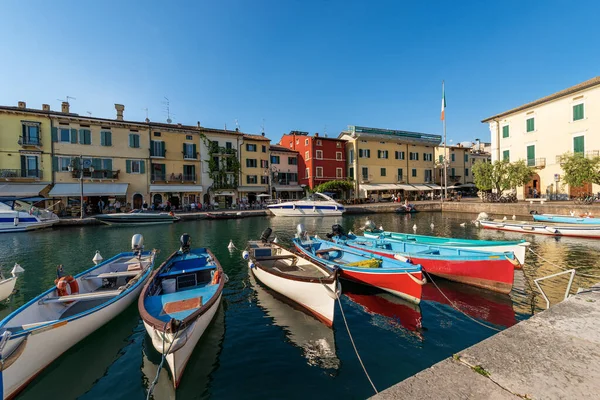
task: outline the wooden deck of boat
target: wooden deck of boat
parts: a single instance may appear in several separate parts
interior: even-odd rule
[[[327,276],[324,271],[312,264],[307,264],[293,265],[288,263],[283,260],[277,260],[269,266],[264,266],[267,268],[271,268],[282,273],[296,276],[307,277],[313,277],[318,278]]]

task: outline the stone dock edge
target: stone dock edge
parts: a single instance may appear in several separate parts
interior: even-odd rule
[[[600,391],[600,285],[596,285],[528,319],[452,356],[381,392],[372,399],[547,399],[589,399],[598,398]]]

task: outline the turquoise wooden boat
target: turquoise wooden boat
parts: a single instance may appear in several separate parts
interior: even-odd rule
[[[572,224],[595,225],[600,225],[600,218],[597,218],[589,216],[564,215],[548,214],[533,214],[534,221],[539,222],[548,222],[555,223]]]

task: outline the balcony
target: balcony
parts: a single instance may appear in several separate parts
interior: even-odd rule
[[[179,183],[194,182],[194,184],[197,180],[197,174],[190,174],[180,173],[178,174],[172,173],[169,175],[161,173],[152,173],[151,176],[151,180],[154,184],[154,182],[163,182],[167,183],[172,182],[181,182]]]
[[[533,159],[527,159],[527,166],[537,168],[544,168],[546,164],[546,159],[544,158],[537,158]]]
[[[0,169],[0,179],[3,179],[7,181],[28,180],[39,180],[43,178],[43,171],[36,169],[23,169],[25,170],[17,169]]]
[[[234,182],[214,182],[212,186],[211,187],[212,190],[234,189],[236,189],[238,185]]]
[[[168,179],[166,179],[166,174],[160,173],[153,173],[155,174],[151,174],[151,180],[154,182],[164,182]]]
[[[395,175],[395,182],[398,183],[404,183],[404,180],[403,175]]]
[[[184,160],[196,160],[197,158],[197,154],[193,154],[185,153],[183,155]]]
[[[373,179],[373,175],[371,174],[367,174],[369,175],[362,175],[360,179],[360,183],[368,183]]]
[[[18,142],[19,145],[23,147],[30,146],[40,147],[42,144],[41,138],[37,137],[24,136],[20,136]]]
[[[197,180],[197,178],[195,174],[186,174],[184,173],[182,178],[182,182],[196,182]]]
[[[589,151],[574,153],[577,154],[582,155],[586,158],[591,159],[598,157],[600,157],[600,151],[598,150],[589,150]],[[570,152],[568,153],[560,155],[557,155],[555,161],[558,164],[564,164],[565,160],[565,157],[574,155]]]
[[[157,151],[151,150],[150,155],[151,158],[165,158],[166,156],[166,150],[161,150]]]
[[[94,169],[92,172],[88,169],[83,169],[83,178],[94,179],[105,179],[114,180],[118,179],[118,176],[121,170],[112,171],[114,170],[98,169]],[[80,179],[80,170],[76,169],[71,172],[73,178]]]

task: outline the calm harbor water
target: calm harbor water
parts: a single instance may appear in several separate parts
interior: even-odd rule
[[[374,394],[357,361],[338,308],[333,329],[327,329],[315,320],[279,301],[251,278],[239,251],[229,252],[227,246],[230,238],[241,249],[249,239],[256,239],[265,228],[272,227],[281,244],[289,244],[297,223],[302,222],[310,233],[326,234],[333,223],[340,223],[348,230],[359,231],[367,216],[309,219],[256,217],[239,220],[184,222],[167,226],[129,227],[76,227],[0,236],[0,262],[5,273],[18,261],[26,270],[17,283],[18,293],[0,305],[0,317],[6,315],[53,284],[56,264],[63,264],[66,272],[74,274],[90,267],[96,249],[106,258],[129,249],[131,236],[136,233],[144,234],[146,249],[159,248],[159,263],[178,247],[179,236],[186,231],[192,236],[194,245],[210,247],[230,278],[221,308],[190,360],[177,395],[178,399],[221,398],[364,398]],[[515,287],[509,297],[436,279],[441,291],[469,316],[455,310],[444,296],[431,284],[426,285],[420,307],[411,306],[390,295],[343,282],[342,306],[358,349],[376,387],[382,390],[452,354],[496,333],[482,324],[504,329],[540,310],[546,303],[532,289],[533,279],[560,271],[552,263],[564,266],[568,264],[588,274],[600,275],[599,243],[586,240],[527,236],[532,249],[547,261],[528,252],[525,269],[515,272]],[[135,305],[65,353],[29,385],[19,398],[144,399],[150,381],[154,379],[161,358],[148,340]],[[460,223],[471,221],[476,216],[461,214],[422,213],[414,216],[375,213],[369,218],[389,231],[412,232],[412,225],[417,225],[417,233],[470,238],[509,240],[521,238],[516,234],[480,230],[470,223],[461,228]],[[154,393],[156,399],[175,399],[168,372],[164,368]],[[562,276],[545,284],[552,302],[560,301],[568,279]],[[596,283],[594,279],[576,278],[573,290]]]

